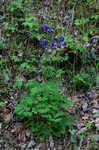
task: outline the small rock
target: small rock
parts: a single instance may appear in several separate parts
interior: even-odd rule
[[[19,57],[23,56],[23,53],[21,51],[18,55]]]
[[[22,143],[21,145],[20,143],[20,147],[25,149],[27,145],[27,144]]]
[[[86,95],[88,98],[89,99],[91,100],[95,98],[96,97],[96,93],[95,90],[90,90],[92,91],[88,91]]]
[[[62,150],[63,148],[63,146],[62,145],[58,145],[58,150]]]
[[[98,118],[94,121],[97,123],[99,123],[99,118]]]
[[[49,137],[50,146],[51,150],[54,146],[53,136],[52,138],[52,136]]]
[[[92,112],[94,114],[98,114],[99,112],[99,110],[95,109],[93,109]]]
[[[32,135],[31,134],[29,130],[26,130],[26,135],[28,138]]]
[[[95,38],[93,39],[92,40],[92,44],[91,44],[93,48],[96,48],[96,46],[98,42],[99,39]]]
[[[82,108],[84,112],[87,111],[88,105],[88,103],[84,103],[82,106]]]
[[[87,129],[88,128],[84,127],[80,129],[76,134],[76,136],[80,134],[85,132]]]
[[[38,75],[36,80],[39,82],[42,82],[42,77],[39,75]]]
[[[9,123],[13,117],[11,113],[7,114],[4,116],[4,121],[5,123]]]
[[[36,144],[34,140],[33,140],[31,141],[30,141],[27,147],[27,148],[31,148]]]
[[[67,16],[66,15],[63,19],[62,24],[63,22],[63,26],[64,25],[69,23],[69,17]]]

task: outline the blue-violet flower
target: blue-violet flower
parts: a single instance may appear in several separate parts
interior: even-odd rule
[[[67,44],[66,40],[63,44],[65,47]]]
[[[51,45],[54,47],[56,45],[56,41],[54,41],[56,40],[52,41]]]
[[[51,33],[54,31],[51,27],[49,27],[48,32]]]
[[[64,36],[60,36],[59,39],[60,42],[63,42],[64,40]]]
[[[40,40],[40,42],[42,46],[45,46],[49,43],[45,40]]]
[[[59,43],[57,43],[57,48],[61,48],[61,44]]]
[[[46,25],[42,25],[42,29],[45,31],[47,31],[49,28],[50,27]]]

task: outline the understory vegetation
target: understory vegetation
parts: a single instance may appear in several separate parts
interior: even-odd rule
[[[5,99],[8,100],[7,104],[9,108],[14,114],[18,120],[24,124],[25,128],[30,128],[34,135],[37,139],[44,140],[48,136],[53,135],[54,138],[61,136],[65,136],[67,137],[75,134],[74,127],[75,118],[77,114],[74,110],[69,111],[69,107],[70,108],[74,106],[74,102],[68,98],[69,96],[76,95],[76,93],[86,93],[90,89],[95,86],[99,86],[99,0],[80,0],[82,1],[74,0],[75,1],[67,0],[50,0],[46,1],[34,0],[35,1],[27,0],[19,0],[13,1],[8,0],[4,5],[0,11],[0,109],[5,106]],[[15,96],[14,100],[9,99],[9,98],[13,92]],[[77,142],[71,139],[71,143],[76,147]],[[86,125],[89,131],[92,127],[90,123]],[[84,138],[83,135],[79,135],[77,140]],[[12,101],[13,106],[8,104]],[[3,119],[1,116],[0,120],[2,123]]]

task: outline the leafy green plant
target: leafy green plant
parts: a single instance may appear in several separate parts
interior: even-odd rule
[[[16,88],[21,89],[22,85],[22,81],[21,77],[17,76],[16,79],[15,83],[13,84],[13,88]]]
[[[13,34],[14,43],[16,38],[16,44],[22,42],[25,44],[29,43],[31,41],[33,43],[35,43],[36,40],[40,40],[42,37],[44,35],[38,32],[39,30],[39,26],[37,22],[36,17],[32,16],[30,12],[29,6],[28,4],[32,2],[30,0],[27,4],[27,0],[24,1],[24,2],[21,0],[17,0],[19,1],[14,1],[10,2],[10,3],[7,9],[7,18],[5,22],[2,24],[4,25],[7,37],[13,38],[12,37]],[[16,35],[17,32],[17,37]],[[26,35],[25,37],[23,36]],[[13,45],[13,42],[12,43]]]
[[[21,21],[25,19],[23,18],[24,12],[24,8],[22,2],[22,0],[17,0],[19,1],[14,1],[10,2],[9,6],[8,6],[7,10],[6,14],[7,12],[7,20],[3,23],[5,27],[6,32],[8,36],[13,35],[17,32],[18,32],[19,25],[19,23],[21,27]]]
[[[4,39],[0,40],[0,48],[5,48],[5,46]]]
[[[90,74],[84,73],[80,73],[82,74],[78,74],[74,76],[74,78],[69,82],[73,85],[71,86],[78,89],[81,87],[91,87],[93,83],[91,80],[91,78]]]
[[[93,124],[94,123],[89,122],[87,124],[86,122],[86,127],[87,129],[91,129]]]
[[[50,66],[43,66],[40,70],[40,74],[41,72],[44,78],[45,79],[52,79],[53,77],[53,79],[61,77],[62,74],[64,74],[64,71],[61,69],[57,69],[56,71],[55,67],[48,65]]]
[[[85,137],[85,135],[81,134],[79,134],[78,137],[79,140],[83,140]]]
[[[75,24],[78,28],[80,32],[85,33],[85,24],[90,20],[87,18],[83,17],[79,19],[75,19]]]
[[[73,120],[68,113],[67,114],[64,110],[69,107],[73,103],[70,101],[64,96],[60,94],[60,89],[59,87],[61,86],[60,82],[54,82],[50,81],[46,83],[39,83],[35,81],[31,80],[33,81],[28,81],[27,85],[26,83],[26,88],[30,89],[29,90],[27,94],[22,98],[20,104],[19,104],[15,107],[15,111],[18,116],[22,119],[26,118],[27,121],[25,122],[26,126],[31,126],[33,133],[39,138],[43,138],[48,135],[53,134],[51,135],[57,136],[60,134],[65,134],[67,125],[68,126],[71,126],[73,122]]]
[[[0,102],[0,107],[1,107],[5,104],[3,102]]]
[[[26,13],[25,20],[23,23],[24,27],[28,28],[27,29],[27,31],[26,32],[30,34],[30,37],[31,39],[36,38],[39,40],[44,36],[43,34],[39,34],[38,30],[39,32],[39,24],[37,22],[36,18],[29,13],[27,15]]]
[[[73,129],[69,129],[70,134],[73,135],[74,135],[76,131]]]
[[[51,66],[43,66],[40,70],[40,71],[44,77],[46,79],[54,77],[56,73],[55,72],[55,68]]]
[[[92,134],[91,137],[92,142],[96,142],[97,140],[98,138],[99,140],[99,135],[97,134]]]

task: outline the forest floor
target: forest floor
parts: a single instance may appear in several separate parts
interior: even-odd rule
[[[13,69],[10,73],[12,76],[9,75],[5,77],[6,79],[0,83],[1,89],[7,91],[4,93],[3,91],[3,97],[0,98],[2,99],[4,103],[2,107],[0,107],[0,150],[99,150],[99,86],[94,86],[88,89],[85,89],[83,93],[81,90],[75,91],[75,89],[73,94],[72,92],[72,96],[69,94],[65,95],[68,99],[72,100],[74,103],[71,107],[66,110],[71,116],[75,118],[74,124],[73,125],[73,129],[67,131],[67,135],[57,137],[56,140],[51,134],[48,138],[47,136],[44,141],[41,141],[36,138],[33,134],[29,128],[25,128],[23,122],[19,120],[15,113],[14,108],[19,102],[21,98],[24,93],[23,89],[20,90],[14,89],[11,90],[11,88],[13,84],[13,80],[12,80],[14,75],[18,76],[17,75],[18,72],[13,74]],[[41,24],[45,21],[47,23],[50,19],[51,17],[56,16],[54,17],[60,16],[56,19],[55,23],[55,27],[58,23],[58,25],[62,27],[62,26],[66,25],[66,28],[64,28],[60,31],[64,32],[67,27],[69,28],[71,35],[72,33],[75,37],[76,36],[80,34],[73,24],[73,19],[70,24],[68,19],[69,13],[67,15],[67,21],[64,14],[65,9],[61,11],[62,8],[58,7],[51,13],[49,9],[49,7],[48,3],[43,6],[43,2],[42,5],[39,4],[39,6],[35,12],[32,12],[32,15],[38,18],[38,23]],[[88,43],[87,41],[88,47],[93,47],[93,43],[94,39],[97,39],[98,39],[98,43],[97,40],[96,41],[96,47],[94,47],[94,51],[98,54],[99,54],[99,36],[94,36],[90,38],[89,39]],[[5,55],[5,57],[3,52],[3,54],[0,54],[0,58],[4,59],[4,60],[9,58],[6,53]],[[22,78],[23,82],[29,77],[23,78],[24,69],[22,73],[20,70],[19,74]],[[10,68],[12,64],[12,60],[9,59],[9,64],[7,64]],[[41,82],[41,80],[39,74],[36,78]],[[22,51],[20,49],[19,57],[21,57],[21,53]],[[2,76],[2,72],[1,71],[0,76]],[[11,51],[11,53],[15,53],[13,52]],[[37,12],[38,16],[36,14]],[[12,79],[9,78],[12,77]],[[69,91],[66,92],[69,93]],[[10,49],[9,52],[10,54]],[[15,77],[14,80],[16,79]],[[10,86],[10,90],[9,89]]]
[[[53,136],[48,137],[42,142],[37,140],[33,135],[30,130],[25,128],[23,123],[18,120],[15,115],[13,111],[13,106],[11,111],[11,109],[9,109],[13,104],[13,100],[18,97],[17,93],[13,93],[13,95],[11,95],[10,99],[6,99],[5,104],[2,108],[2,112],[0,115],[3,119],[3,120],[0,124],[0,149],[3,150],[30,150],[28,149],[35,150],[67,150],[71,149],[72,150],[76,149],[87,150],[98,150],[99,148],[99,131],[97,130],[99,126],[99,115],[98,117],[99,109],[99,87],[95,87],[89,91],[85,94],[85,93],[78,94],[68,98],[72,100],[73,100],[74,103],[72,107],[68,109],[68,111],[72,116],[71,111],[71,110],[76,112],[74,126],[74,134],[73,132],[66,137],[61,136],[56,139],[53,139]]]

